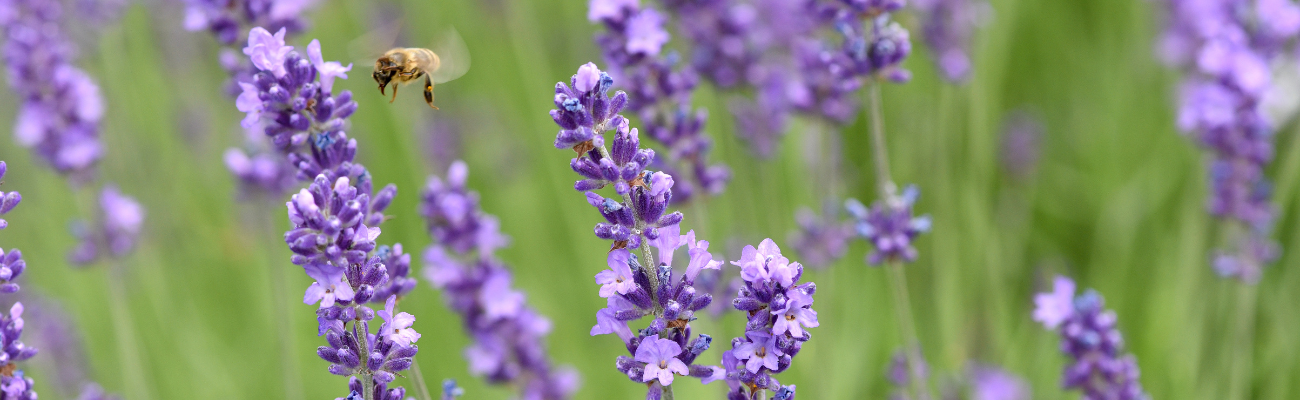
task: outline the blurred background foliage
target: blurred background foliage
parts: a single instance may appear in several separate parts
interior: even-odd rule
[[[1300,280],[1296,182],[1300,158],[1294,123],[1283,124],[1277,137],[1279,159],[1272,167],[1280,216],[1276,232],[1285,254],[1248,296],[1240,296],[1238,283],[1217,278],[1206,262],[1218,228],[1204,211],[1205,183],[1202,155],[1173,125],[1177,76],[1154,60],[1152,40],[1160,25],[1155,3],[1124,0],[1060,1],[992,0],[994,19],[975,37],[975,79],[961,87],[940,82],[922,42],[906,66],[916,74],[913,82],[884,89],[886,124],[895,179],[922,187],[918,210],[934,216],[934,232],[919,239],[920,261],[908,267],[909,288],[924,351],[939,381],[955,376],[971,361],[999,365],[1030,380],[1035,399],[1074,398],[1058,390],[1062,362],[1057,337],[1030,320],[1031,296],[1055,273],[1067,274],[1103,293],[1143,371],[1142,384],[1157,399],[1228,399],[1233,357],[1246,357],[1250,398],[1292,398],[1300,381]],[[68,223],[93,203],[5,137],[0,155],[11,167],[4,188],[25,195],[0,243],[22,249],[30,265],[24,288],[60,301],[80,329],[86,347],[89,377],[130,398],[280,398],[291,383],[308,399],[345,395],[346,379],[330,375],[315,354],[314,309],[297,300],[310,280],[287,261],[283,199],[238,199],[238,190],[222,163],[221,152],[242,142],[238,111],[221,89],[225,74],[216,62],[218,46],[208,34],[182,31],[179,2],[133,2],[119,23],[80,38],[80,63],[102,84],[109,109],[104,135],[108,152],[99,169],[101,180],[115,182],[147,207],[146,238],[127,263],[130,308],[146,374],[146,392],[127,390],[108,311],[106,265],[78,270],[64,260],[73,243]],[[416,46],[451,24],[460,30],[474,59],[467,76],[438,88],[439,111],[429,111],[411,88],[389,105],[360,67],[336,86],[355,91],[359,107],[348,133],[360,141],[360,156],[379,183],[395,182],[400,188],[381,242],[402,242],[415,255],[430,241],[415,210],[426,175],[443,173],[453,157],[466,159],[485,211],[498,215],[513,244],[501,252],[531,304],[555,323],[548,345],[556,363],[576,366],[584,379],[578,399],[639,398],[645,390],[613,369],[614,357],[626,352],[616,339],[587,335],[602,304],[591,276],[604,267],[604,243],[590,234],[599,217],[573,189],[568,152],[552,149],[551,90],[586,61],[600,62],[584,0],[329,1],[309,13],[310,28],[290,45],[321,39],[326,59],[349,60],[348,43],[376,27],[402,22],[406,39]],[[712,111],[707,130],[716,143],[715,156],[733,169],[735,178],[723,194],[683,208],[685,229],[694,229],[734,261],[743,245],[774,237],[789,254],[794,211],[803,206],[819,208],[825,183],[816,166],[828,135],[841,134],[843,146],[830,148],[845,160],[845,195],[874,199],[865,116],[836,134],[810,121],[797,121],[771,159],[757,159],[737,138],[724,95],[704,86],[695,103]],[[800,399],[884,398],[890,388],[883,371],[900,343],[883,271],[864,265],[865,244],[855,241],[844,260],[804,277],[817,283],[821,326],[781,382],[798,384]],[[403,303],[424,335],[419,358],[427,382],[456,377],[472,399],[507,399],[511,392],[469,376],[461,352],[468,340],[437,292],[424,283]],[[1001,165],[1002,126],[1016,109],[1038,117],[1045,128],[1038,167],[1028,176],[1011,175]],[[715,363],[729,339],[743,331],[743,319],[734,313],[696,326],[719,340],[703,359]],[[69,392],[52,386],[50,365],[33,367],[42,398],[66,398]],[[719,398],[725,387],[678,384],[678,398]],[[1234,329],[1243,314],[1255,319],[1248,342],[1234,343]],[[16,101],[0,95],[0,126],[12,126]],[[277,286],[271,270],[282,269],[288,281]],[[292,315],[281,317],[276,302],[286,303]],[[904,12],[903,23],[915,30],[916,21]],[[289,360],[279,356],[284,345],[294,350]]]

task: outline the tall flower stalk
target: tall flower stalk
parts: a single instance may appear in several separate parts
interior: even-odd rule
[[[393,400],[405,398],[404,387],[389,387],[398,374],[411,368],[418,348],[414,343],[422,336],[412,328],[416,317],[397,310],[397,301],[414,287],[414,280],[409,277],[409,256],[402,254],[400,245],[382,246],[375,243],[381,233],[379,226],[387,219],[384,213],[397,193],[394,184],[375,192],[369,172],[354,160],[358,143],[346,135],[347,120],[356,108],[349,91],[332,95],[333,80],[347,77],[339,63],[323,61],[318,40],[310,43],[306,59],[284,43],[284,28],[274,35],[262,27],[251,29],[245,53],[257,71],[250,82],[240,82],[242,91],[235,106],[248,114],[242,124],[247,128],[259,127],[294,166],[296,179],[311,183],[285,203],[292,226],[283,239],[293,254],[291,261],[316,281],[305,291],[303,303],[317,305],[318,336],[325,336],[328,345],[317,348],[317,356],[330,363],[329,373],[349,377],[347,398],[359,397],[366,400]],[[383,304],[383,309],[375,310],[367,304]],[[377,322],[378,329],[372,332],[371,321]]]
[[[477,193],[467,190],[468,167],[459,160],[451,165],[444,179],[431,175],[423,192],[419,210],[434,241],[424,252],[425,276],[435,288],[442,290],[447,305],[462,318],[464,328],[474,342],[464,350],[472,374],[485,377],[489,383],[514,387],[522,399],[557,400],[570,398],[578,386],[578,374],[571,368],[557,368],[552,365],[543,340],[552,327],[549,320],[527,305],[524,294],[511,287],[512,274],[493,252],[509,241],[500,231],[497,218],[480,210]]]
[[[598,294],[607,301],[607,307],[597,312],[591,335],[617,334],[631,356],[618,356],[615,367],[632,381],[648,385],[647,399],[674,399],[673,385],[676,376],[692,376],[708,383],[725,377],[724,368],[697,364],[697,357],[710,347],[712,338],[704,334],[693,335],[691,324],[697,313],[712,303],[712,296],[695,287],[695,280],[703,269],[720,269],[722,262],[713,259],[706,240],[697,241],[693,230],[680,235],[681,212],[666,212],[673,196],[674,177],[662,171],[647,171],[656,158],[653,150],[640,148],[639,133],[619,113],[628,105],[628,95],[620,91],[609,97],[615,79],[588,62],[568,82],[555,84],[554,109],[549,112],[560,129],[555,141],[556,149],[572,149],[576,154],[569,166],[582,178],[573,185],[606,220],[595,225],[594,232],[597,237],[612,243],[605,256],[609,269],[596,274],[594,279],[601,287]],[[687,245],[689,258],[682,272],[674,258],[677,249]],[[643,330],[632,331],[627,324],[647,317],[652,319]],[[612,190],[614,197],[604,197],[597,190]],[[615,132],[607,147],[606,134],[610,130]]]
[[[855,199],[850,199],[845,203],[855,220],[857,233],[871,244],[875,250],[866,258],[870,265],[885,265],[896,315],[904,345],[904,350],[911,375],[912,393],[918,398],[931,398],[930,389],[921,375],[920,345],[908,293],[904,264],[915,261],[918,255],[911,242],[919,235],[930,230],[929,216],[912,217],[912,207],[919,194],[915,186],[910,186],[900,195],[890,173],[880,90],[881,81],[905,82],[911,74],[899,66],[911,51],[908,32],[895,22],[890,22],[888,11],[902,7],[902,1],[877,4],[873,2],[855,3],[846,9],[845,20],[860,18],[870,30],[870,36],[850,28],[844,30],[846,37],[845,45],[857,71],[869,80],[866,103],[870,114],[870,134],[877,194],[880,198],[868,209]]]

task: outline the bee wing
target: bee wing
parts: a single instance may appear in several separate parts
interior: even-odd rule
[[[429,75],[435,83],[443,83],[454,80],[464,75],[470,67],[471,63],[470,54],[466,45],[462,38],[454,27],[449,27],[439,36],[437,41],[431,49],[439,56],[440,65],[436,71]]]
[[[389,50],[395,47],[402,32],[403,24],[398,21],[375,29],[349,42],[347,49],[349,57],[354,60],[353,65],[373,70],[376,60]]]

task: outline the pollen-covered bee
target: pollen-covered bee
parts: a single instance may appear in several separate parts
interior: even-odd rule
[[[467,73],[470,63],[469,54],[462,39],[454,29],[449,29],[442,36],[440,41],[432,49],[413,47],[395,47],[375,59],[372,75],[382,95],[387,95],[385,90],[391,83],[393,91],[390,103],[395,100],[399,86],[423,79],[424,86],[423,91],[425,101],[432,109],[439,109],[434,104],[434,84],[449,82]]]

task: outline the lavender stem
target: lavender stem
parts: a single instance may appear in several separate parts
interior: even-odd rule
[[[303,399],[302,386],[300,379],[300,369],[295,357],[296,342],[292,333],[295,332],[292,315],[289,304],[283,296],[292,289],[287,285],[283,267],[280,266],[282,260],[277,253],[269,264],[271,279],[271,299],[276,305],[275,310],[276,314],[275,319],[280,326],[278,327],[282,376],[285,387],[285,398],[291,400],[298,400]],[[274,221],[270,212],[270,208],[264,207],[257,207],[257,224],[273,238],[278,238],[277,228],[273,227],[270,221]]]
[[[892,258],[886,265],[891,291],[894,297],[894,306],[904,343],[904,350],[914,394],[919,398],[930,399],[928,390],[918,369],[920,365],[919,345],[911,309],[902,262]],[[868,101],[871,117],[871,128],[875,170],[879,194],[885,202],[894,202],[896,189],[890,174],[884,135],[884,126],[879,82],[873,81],[869,84]]]
[[[674,393],[671,385],[663,387],[663,393],[662,400],[675,400]]]
[[[423,400],[433,400],[426,384],[424,381],[417,359],[413,357],[412,360],[412,368],[413,380]]]
[[[1233,352],[1232,369],[1230,374],[1229,399],[1240,399],[1249,398],[1250,388],[1246,382],[1251,373],[1254,330],[1257,295],[1255,285],[1238,285],[1237,311],[1237,327],[1235,334],[1234,347],[1239,350]]]
[[[151,398],[147,390],[139,356],[139,347],[135,341],[135,333],[131,324],[133,320],[127,305],[125,282],[125,268],[119,259],[108,272],[111,310],[114,328],[126,383],[127,391],[130,398],[141,399],[147,399]]]

